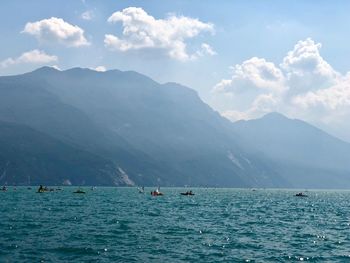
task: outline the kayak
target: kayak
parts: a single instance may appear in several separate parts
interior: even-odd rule
[[[188,196],[192,196],[196,194],[187,192],[185,193],[179,193],[182,195]]]

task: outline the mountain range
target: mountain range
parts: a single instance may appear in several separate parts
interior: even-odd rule
[[[260,119],[232,123],[205,104],[194,90],[175,83],[160,84],[137,72],[114,70],[103,72],[79,68],[61,71],[48,67],[43,68],[21,75],[0,77],[0,184],[34,185],[41,184],[59,185],[63,184],[84,185],[138,185],[232,187],[286,187],[309,188],[350,188],[350,144],[340,140],[303,121],[290,119],[278,113],[270,113]]]

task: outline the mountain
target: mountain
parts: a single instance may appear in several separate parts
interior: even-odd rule
[[[274,166],[277,172],[287,181],[289,186],[295,187],[314,188],[350,188],[350,144],[336,138],[313,126],[303,121],[294,119],[290,119],[278,113],[270,113],[259,119],[247,121],[239,121],[233,124],[235,132],[241,136],[241,143],[250,148],[262,153],[275,162]]]
[[[248,155],[237,143],[234,135],[231,130],[231,123],[201,101],[197,93],[190,89],[175,83],[160,84],[141,74],[129,71],[125,72],[116,70],[101,72],[78,68],[62,71],[46,67],[26,74],[0,78],[0,120],[24,125],[66,144],[108,160],[125,173],[135,184],[150,185],[234,186],[238,187],[261,186],[281,186],[285,182],[273,170],[269,161],[254,154]]]
[[[276,113],[269,114],[261,119],[233,123],[222,117],[202,101],[194,90],[175,83],[161,84],[137,72],[113,70],[102,72],[79,68],[60,71],[46,66],[32,72],[15,76],[0,77],[0,129],[4,134],[0,144],[0,184],[10,183],[23,184],[61,184],[67,180],[76,185],[136,185],[240,187],[288,187],[329,188],[350,187],[349,145],[304,122],[290,119]]]
[[[47,135],[26,126],[17,124],[0,121],[0,184],[7,184],[28,185],[32,184],[37,185],[43,183],[54,185],[59,185],[64,182],[77,185],[84,184],[110,185],[120,183],[129,183],[128,179],[122,173],[112,162],[90,153],[76,148],[61,142]]]

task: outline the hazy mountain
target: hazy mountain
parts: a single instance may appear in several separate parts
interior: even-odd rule
[[[247,121],[239,121],[234,124],[235,132],[241,136],[242,142],[245,146],[263,153],[275,162],[275,168],[281,176],[283,176],[290,186],[298,187],[323,188],[339,188],[350,187],[350,144],[336,138],[313,126],[303,121],[294,119],[290,119],[278,113],[270,113],[259,119]]]
[[[16,136],[8,136],[1,146],[8,152],[9,146],[14,145],[11,153],[0,155],[0,168],[9,163],[21,164],[20,172],[12,168],[6,170],[6,181],[3,176],[0,182],[28,183],[28,173],[39,183],[58,182],[69,175],[69,180],[76,184],[99,184],[122,185],[135,183],[141,185],[175,185],[245,187],[330,187],[349,186],[348,163],[347,158],[350,146],[301,121],[291,120],[277,114],[270,114],[259,120],[231,123],[202,102],[195,91],[175,83],[160,84],[145,76],[135,72],[124,72],[116,70],[101,72],[78,68],[62,71],[44,67],[32,72],[18,76],[0,77],[0,121],[13,123],[12,129],[23,134]],[[37,161],[24,166],[33,154],[50,169],[41,169]],[[18,136],[23,140],[36,143],[28,143],[25,151],[17,145]],[[73,152],[79,152],[79,158],[67,158],[74,156]],[[38,144],[40,152],[36,152]]]
[[[77,68],[65,71],[45,67],[27,74],[0,78],[0,120],[10,121],[26,125],[68,144],[108,159],[119,167],[137,184],[232,186],[283,186],[283,180],[273,171],[269,162],[256,155],[248,155],[237,145],[236,140],[230,129],[231,123],[203,103],[193,90],[174,83],[160,84],[136,72],[122,72],[117,70],[101,72]]]
[[[0,184],[9,184],[28,185],[33,184],[37,185],[42,183],[54,185],[60,185],[64,182],[79,185],[89,184],[96,185],[113,185],[117,184],[124,185],[130,183],[123,173],[110,161],[88,152],[76,148],[61,142],[47,135],[22,125],[0,121]]]
[[[111,160],[115,165],[121,169],[126,168],[136,174],[143,172],[149,173],[149,178],[156,181],[156,176],[160,174],[161,169],[157,169],[157,164],[153,162],[143,155],[137,152],[123,139],[116,133],[110,132],[106,129],[95,124],[86,114],[75,107],[64,102],[56,95],[46,90],[46,86],[50,85],[50,80],[46,81],[35,75],[40,72],[44,75],[51,68],[43,68],[32,73],[17,76],[5,77],[0,77],[0,120],[15,123],[23,124],[36,130],[49,135],[67,144],[106,158],[113,157]],[[141,156],[142,156],[142,162],[133,162]]]

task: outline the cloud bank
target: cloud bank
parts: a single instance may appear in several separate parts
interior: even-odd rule
[[[53,62],[57,62],[58,61],[58,57],[53,55],[49,55],[45,53],[46,52],[40,50],[34,49],[34,50],[26,52],[25,52],[18,57],[14,58],[8,58],[0,62],[0,66],[3,68],[7,68],[14,65],[23,64],[35,64],[40,65],[49,64]]]
[[[58,43],[68,47],[75,47],[86,46],[90,44],[87,40],[84,35],[84,30],[79,27],[75,25],[70,24],[62,19],[61,18],[51,17],[51,18],[38,21],[34,22],[28,22],[25,26],[22,32],[36,37],[39,42],[44,43]]]
[[[232,77],[227,79],[223,79],[216,84],[213,90],[218,96],[229,96],[232,102],[232,108],[222,114],[231,120],[248,119],[259,117],[268,112],[274,111],[278,111],[290,116],[304,119],[320,125],[334,125],[346,122],[350,113],[350,72],[343,74],[336,71],[320,54],[321,44],[316,42],[310,38],[298,42],[291,51],[288,52],[279,66],[262,58],[258,58],[254,57],[245,61],[241,64],[233,66]],[[239,103],[243,100],[245,104]]]
[[[197,58],[204,55],[214,55],[215,51],[206,43],[202,43],[201,48],[193,53],[189,53],[187,49],[187,41],[195,37],[204,32],[214,33],[214,25],[210,23],[206,23],[196,19],[188,17],[171,15],[165,19],[157,19],[145,12],[142,8],[129,7],[114,13],[108,19],[108,23],[121,23],[123,28],[121,37],[111,34],[106,34],[104,40],[105,46],[112,50],[123,52],[134,50],[157,49],[164,51],[171,58],[181,61],[185,61]]]

